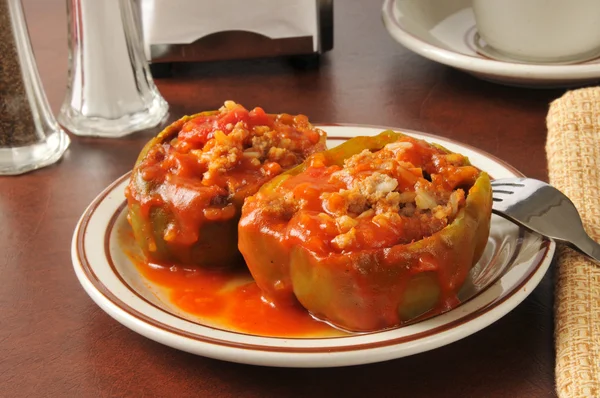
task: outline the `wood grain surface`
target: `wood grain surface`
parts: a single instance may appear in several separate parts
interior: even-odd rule
[[[469,397],[554,397],[553,314],[553,270],[547,274],[538,288],[516,309],[486,329],[460,341],[426,353],[378,364],[334,369],[277,369],[228,363],[187,354],[155,343],[121,326],[96,306],[81,288],[71,267],[70,242],[78,217],[101,190],[132,167],[138,151],[157,129],[115,140],[72,137],[72,143],[63,160],[56,165],[19,177],[0,177],[0,396],[102,397],[133,396],[269,397],[342,396]],[[171,120],[184,114],[215,108],[230,98],[248,107],[261,106],[270,112],[305,113],[314,121],[374,124],[402,127],[449,137],[488,151],[532,177],[547,180],[544,146],[546,137],[545,118],[549,102],[564,91],[510,88],[482,81],[413,54],[390,39],[381,22],[380,3],[367,0],[335,1],[335,49],[323,56],[317,68],[299,68],[285,59],[254,60],[177,65],[171,78],[157,79],[157,85],[171,107]],[[66,90],[68,56],[65,0],[23,0],[42,79],[53,110],[57,113]]]

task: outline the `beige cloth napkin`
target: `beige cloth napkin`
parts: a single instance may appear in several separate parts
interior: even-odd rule
[[[566,247],[558,249],[558,275],[555,300],[556,389],[560,398],[600,397],[600,266],[587,258]],[[548,135],[546,148],[550,183],[562,191],[573,201],[580,213],[586,230],[594,240],[600,241],[600,87],[573,90],[552,103],[547,119]]]

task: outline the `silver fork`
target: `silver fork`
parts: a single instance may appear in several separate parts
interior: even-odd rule
[[[580,216],[571,200],[559,190],[548,184],[538,180],[527,178],[496,179],[491,183],[493,191],[493,212],[522,226],[532,231],[558,241],[564,242],[576,250],[600,262],[600,245],[590,238],[584,230]]]

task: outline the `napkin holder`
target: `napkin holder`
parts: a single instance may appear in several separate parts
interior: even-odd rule
[[[333,0],[229,0],[225,1],[209,0],[141,0],[141,13],[146,57],[152,63],[197,62],[266,57],[320,54],[333,48]]]

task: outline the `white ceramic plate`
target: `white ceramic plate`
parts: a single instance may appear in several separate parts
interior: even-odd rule
[[[414,354],[445,345],[465,337],[489,325],[510,311],[528,296],[540,281],[548,268],[555,250],[555,243],[530,233],[499,217],[493,216],[490,238],[485,251],[460,293],[462,304],[451,311],[411,325],[378,332],[326,338],[273,338],[235,332],[203,323],[193,316],[179,311],[147,281],[139,274],[119,244],[118,237],[128,226],[125,216],[124,190],[128,182],[128,174],[116,181],[97,197],[86,210],[76,228],[72,243],[72,260],[79,281],[93,300],[112,317],[129,328],[160,343],[195,354],[234,362],[281,367],[329,367],[377,362]],[[443,145],[451,150],[468,156],[474,165],[486,171],[494,178],[521,176],[515,169],[490,155],[471,147],[439,137],[405,130],[398,130]],[[351,137],[361,135],[375,135],[386,128],[380,127],[345,125],[321,125],[329,133],[328,145],[332,147]]]
[[[437,62],[460,69],[483,79],[510,85],[534,87],[554,87],[577,86],[600,81],[600,58],[578,64],[562,65],[526,64],[504,59],[490,59],[496,53],[477,44],[475,22],[470,0],[384,0],[382,14],[385,27],[393,38],[411,51]]]

